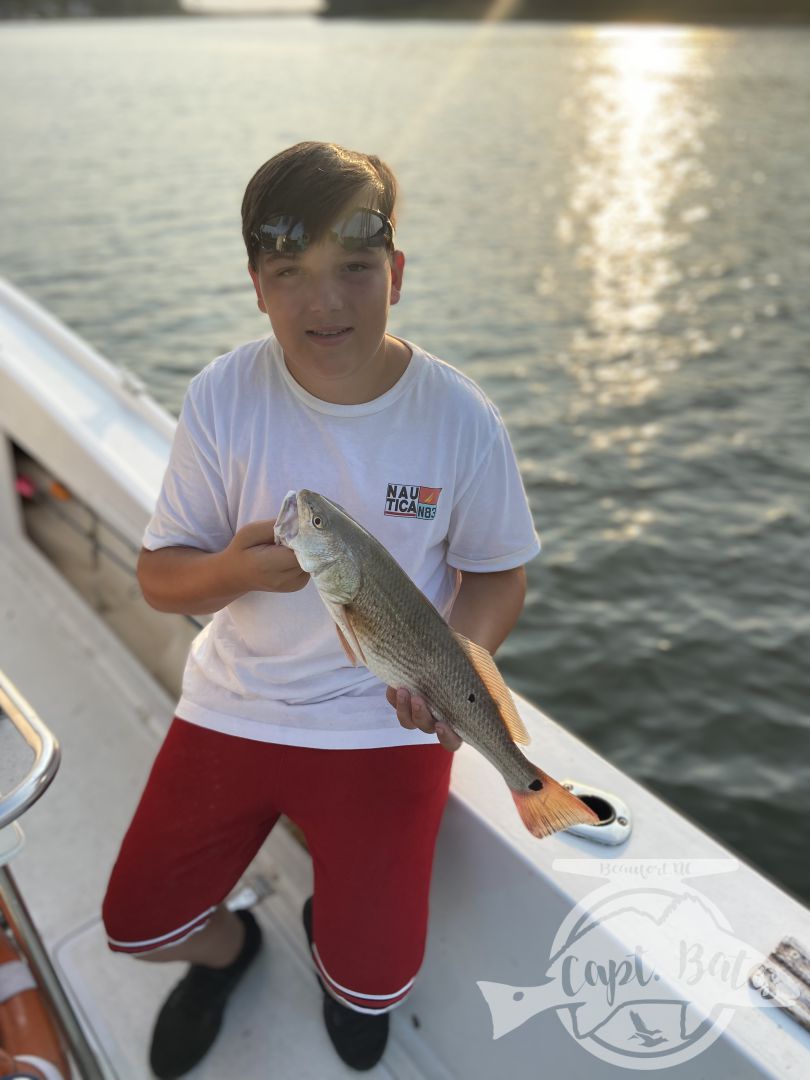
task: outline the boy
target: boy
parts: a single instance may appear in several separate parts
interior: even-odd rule
[[[177,712],[121,849],[105,899],[104,916],[111,948],[154,961],[182,960],[192,965],[161,1008],[153,1035],[151,1065],[158,1078],[179,1077],[204,1056],[217,1034],[227,997],[260,947],[259,926],[250,912],[230,913],[222,903],[282,812],[303,829],[314,862],[314,895],[304,907],[304,923],[321,986],[326,1029],[341,1059],[357,1070],[371,1069],[384,1052],[390,1011],[405,999],[422,961],[433,848],[447,794],[456,733],[434,722],[422,700],[380,684],[366,669],[349,667],[330,618],[291,550],[273,544],[273,520],[288,489],[304,487],[323,492],[374,532],[455,628],[494,653],[518,618],[525,594],[524,564],[540,550],[511,446],[499,416],[478,387],[454,369],[386,331],[388,309],[401,295],[405,259],[394,238],[396,180],[380,159],[322,143],[301,143],[271,158],[250,180],[242,204],[243,234],[259,309],[269,317],[273,333],[214,361],[192,380],[185,399],[160,497],[144,538],[138,575],[146,600],[160,611],[216,614],[191,647]]]

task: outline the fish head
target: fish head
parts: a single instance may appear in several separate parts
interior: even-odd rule
[[[321,494],[305,489],[288,492],[276,521],[275,530],[276,542],[292,548],[303,571],[309,573],[323,597],[334,604],[348,604],[359,590],[361,579],[357,539],[364,532],[343,509]]]

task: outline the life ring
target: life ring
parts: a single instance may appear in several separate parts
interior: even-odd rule
[[[71,1071],[56,1028],[44,999],[27,965],[7,934],[0,928],[0,1080],[70,1080]]]

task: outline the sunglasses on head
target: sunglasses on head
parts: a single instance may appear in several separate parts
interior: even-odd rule
[[[393,246],[394,228],[389,218],[380,211],[367,208],[357,208],[341,221],[335,223],[326,235],[328,239],[337,243],[347,251],[356,251],[361,249]],[[311,239],[302,222],[294,220],[290,214],[276,214],[260,225],[250,235],[259,250],[264,252],[293,254],[305,251],[310,244]]]

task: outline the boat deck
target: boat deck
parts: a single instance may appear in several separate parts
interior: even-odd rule
[[[50,952],[90,1030],[120,1080],[140,1080],[151,1076],[146,1059],[151,1028],[158,1005],[184,968],[179,964],[142,964],[108,952],[98,911],[117,848],[133,810],[174,704],[38,552],[23,542],[0,559],[0,634],[3,670],[61,741],[63,762],[53,785],[22,821],[27,843],[11,868]],[[190,1079],[273,1076],[326,1080],[355,1075],[336,1058],[320,1018],[321,992],[313,976],[300,917],[301,900],[310,893],[311,873],[308,855],[284,828],[277,828],[241,883],[262,896],[254,909],[264,931],[266,947],[232,998],[220,1039],[203,1064],[189,1074]],[[383,1061],[368,1076],[406,1080],[448,1075],[421,1043],[404,1013],[393,1018],[392,1044]],[[27,751],[0,722],[1,785],[7,788],[26,768]]]

